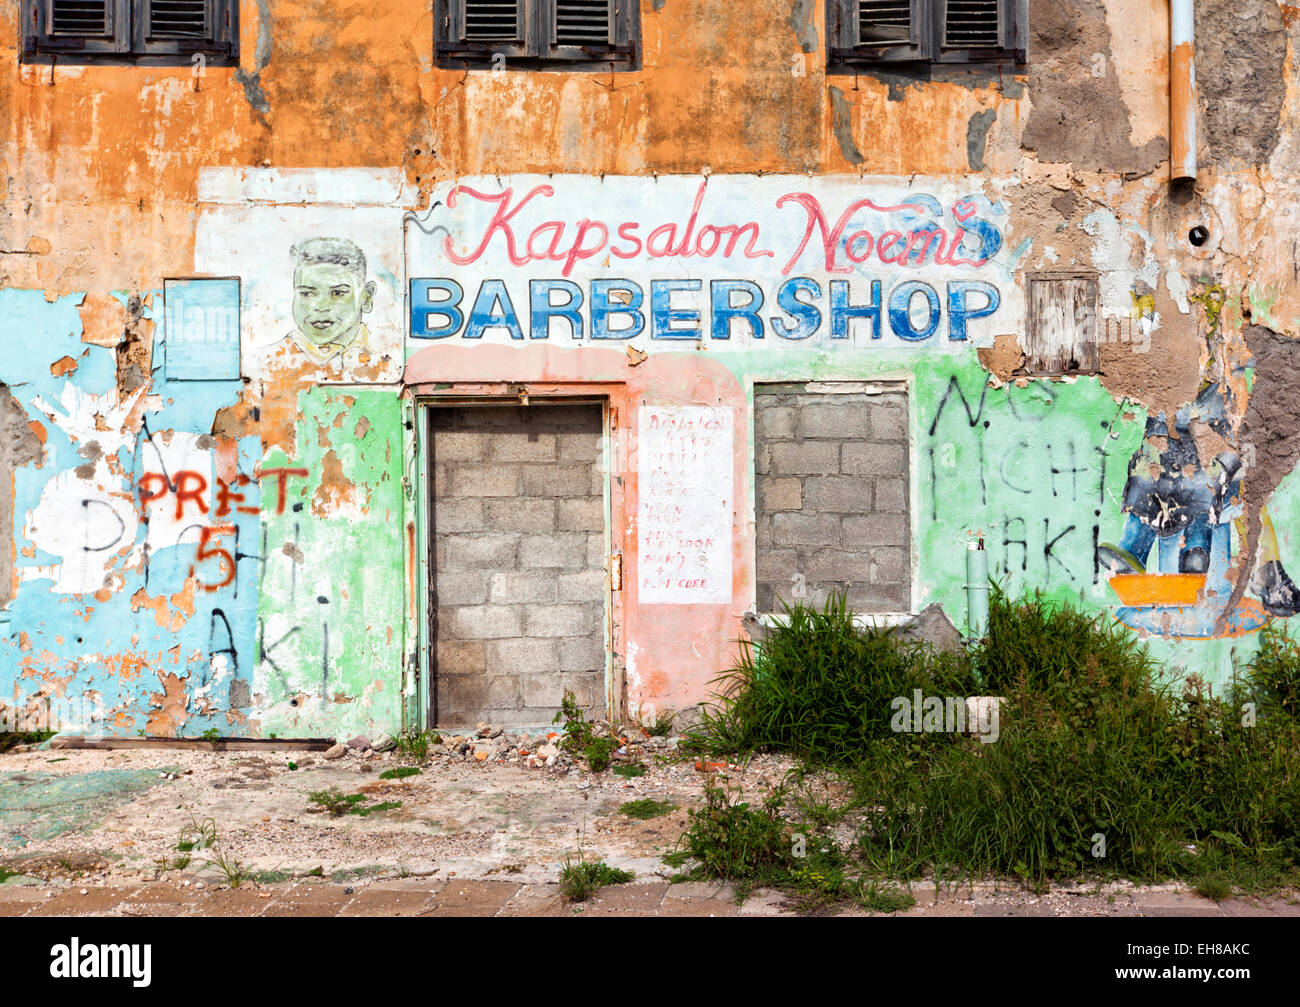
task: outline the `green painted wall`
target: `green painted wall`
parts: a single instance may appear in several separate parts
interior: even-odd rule
[[[400,730],[405,580],[402,534],[403,506],[401,483],[402,434],[400,399],[390,390],[315,387],[301,392],[294,454],[268,450],[262,471],[279,468],[307,469],[307,477],[287,476],[285,507],[279,511],[274,480],[263,476],[262,532],[267,556],[259,598],[259,668],[256,689],[265,695],[261,734],[343,736],[359,732],[372,736]]]

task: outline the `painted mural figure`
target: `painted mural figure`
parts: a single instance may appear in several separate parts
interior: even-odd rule
[[[366,256],[355,243],[346,239],[322,237],[305,240],[293,246],[290,253],[294,264],[294,288],[293,315],[296,328],[287,337],[315,363],[324,364],[335,358],[356,353],[364,363],[370,348],[370,334],[361,317],[373,308],[375,282],[366,280]]]
[[[1236,438],[1228,417],[1232,391],[1220,380],[1205,380],[1195,400],[1177,409],[1171,429],[1165,413],[1148,417],[1143,442],[1130,461],[1122,505],[1127,517],[1120,543],[1099,545],[1097,558],[1112,571],[1112,585],[1123,598],[1120,582],[1156,573],[1181,575],[1190,582],[1191,598],[1162,595],[1165,585],[1153,588],[1153,596],[1118,612],[1121,620],[1142,628],[1191,636],[1211,635],[1208,629],[1232,592],[1227,580],[1230,528],[1235,524],[1240,542],[1246,540],[1240,493],[1244,464],[1236,451],[1226,449],[1204,463],[1192,427],[1198,420],[1226,441]],[[1265,509],[1250,588],[1261,600],[1242,604],[1231,616],[1230,632],[1247,632],[1263,623],[1265,617],[1259,606],[1273,616],[1288,617],[1300,611],[1300,592],[1281,564],[1275,531]],[[1181,609],[1173,620],[1167,612],[1153,620],[1141,605]],[[1197,602],[1201,583],[1209,590]],[[1157,558],[1151,552],[1159,544]]]

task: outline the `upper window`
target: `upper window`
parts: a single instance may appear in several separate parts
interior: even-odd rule
[[[831,64],[911,63],[916,64],[1025,63],[1028,0],[828,0],[828,31]]]
[[[507,65],[540,68],[561,63],[565,68],[630,69],[636,66],[639,35],[639,3],[635,0],[435,0],[436,52],[441,62],[486,69],[505,69]]]
[[[163,65],[189,64],[199,55],[204,62],[229,66],[237,62],[237,0],[23,0],[23,59],[73,63],[122,62]]]

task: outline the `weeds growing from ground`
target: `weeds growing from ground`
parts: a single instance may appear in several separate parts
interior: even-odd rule
[[[191,813],[189,822],[181,828],[176,846],[177,850],[183,853],[189,853],[195,850],[202,850],[216,845],[218,836],[216,822],[211,818],[199,820]]]
[[[435,731],[403,731],[396,739],[396,749],[398,756],[422,763],[428,759],[432,747],[441,744],[441,738]]]
[[[676,718],[676,714],[670,710],[657,711],[654,719],[650,722],[637,722],[640,729],[650,737],[667,737],[671,734],[673,722]]]
[[[244,881],[251,880],[252,876],[246,869],[243,863],[219,850],[214,850],[212,858],[209,862],[222,876],[227,885],[232,889],[237,889]]]
[[[595,735],[595,725],[588,721],[575,696],[571,691],[565,690],[562,698],[561,709],[555,715],[553,723],[563,723],[563,733],[558,746],[571,753],[586,759],[592,772],[600,773],[609,767],[614,754],[620,746],[618,738]]]
[[[345,794],[335,786],[323,790],[311,792],[308,796],[310,802],[317,805],[322,810],[335,817],[346,815],[356,815],[364,817],[377,812],[398,808],[402,806],[402,802],[389,801],[367,804],[368,798],[363,793]]]
[[[768,635],[759,649],[742,640],[738,664],[716,680],[725,701],[702,708],[701,725],[692,735],[695,750],[734,752],[775,749],[788,751],[813,764],[842,764],[853,760],[873,739],[891,736],[891,699],[909,694],[917,687],[954,694],[971,694],[970,666],[963,656],[944,654],[922,644],[900,645],[891,631],[857,627],[842,595],[831,597],[822,609],[787,606],[782,627]]]
[[[379,775],[380,780],[400,779],[421,774],[420,768],[409,766],[404,766],[383,771]]]
[[[1254,697],[1265,708],[1279,710],[1294,720],[1300,718],[1300,642],[1292,638],[1284,622],[1268,622],[1259,633],[1259,647],[1248,667],[1248,674]]]
[[[850,786],[835,800],[792,794],[788,805],[756,807],[709,784],[679,851],[698,877],[779,880],[805,889],[838,888],[839,862],[792,865],[785,842],[796,832],[821,835],[851,812],[857,837],[843,858],[880,878],[1015,876],[1041,887],[1052,877],[1124,877],[1147,882],[1182,876],[1218,889],[1263,891],[1295,881],[1300,855],[1300,739],[1293,713],[1300,673],[1300,648],[1281,630],[1267,631],[1245,681],[1217,693],[1194,676],[1176,685],[1166,682],[1141,642],[1120,626],[1036,596],[1015,601],[993,590],[987,636],[967,653],[941,654],[924,645],[900,643],[891,632],[858,628],[839,597],[820,610],[794,607],[758,648],[743,644],[738,665],[722,677],[724,700],[706,711],[693,745],[717,753],[784,749],[815,765],[837,767]],[[890,725],[891,700],[919,689],[929,696],[1002,696],[998,740],[987,745],[964,733],[895,733]],[[1258,718],[1245,716],[1247,699],[1259,705]]]
[[[630,882],[636,877],[633,872],[610,867],[603,860],[589,861],[580,858],[575,861],[566,856],[565,862],[560,873],[560,892],[563,899],[568,902],[584,902],[602,888],[609,885]]]
[[[18,732],[0,732],[0,754],[20,745],[35,745],[40,744],[55,736],[55,731],[44,731]]]
[[[619,812],[630,817],[642,820],[648,820],[665,815],[677,809],[678,805],[665,801],[644,798],[634,801],[626,802],[620,805]]]
[[[782,788],[775,791],[756,807],[744,800],[740,788],[710,781],[705,783],[705,807],[690,811],[691,821],[676,850],[663,858],[670,866],[687,868],[673,880],[706,881],[729,880],[735,883],[738,900],[743,901],[758,887],[774,888],[784,893],[801,913],[811,914],[831,911],[845,905],[856,905],[888,913],[914,904],[911,895],[896,886],[868,877],[828,831],[791,823],[784,818],[787,796]]]
[[[616,775],[626,778],[633,778],[643,776],[647,771],[645,765],[640,763],[630,763],[626,764],[612,766],[612,772]]]

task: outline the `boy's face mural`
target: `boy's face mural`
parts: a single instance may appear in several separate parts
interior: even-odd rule
[[[345,346],[355,340],[364,313],[372,310],[375,282],[368,282],[343,265],[320,262],[304,262],[295,268],[293,314],[297,329],[314,345],[322,347],[330,344]]]

